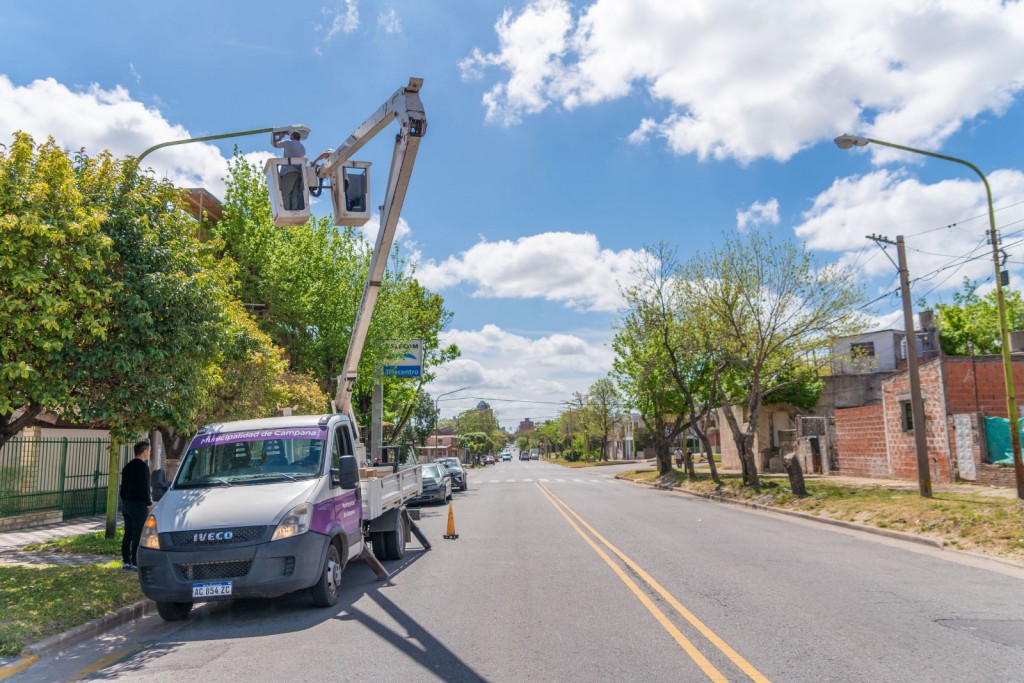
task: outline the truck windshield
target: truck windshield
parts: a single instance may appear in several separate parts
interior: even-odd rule
[[[173,488],[194,488],[243,485],[254,485],[317,477],[322,470],[326,430],[313,428],[261,430],[254,432],[239,432],[203,435],[196,438],[182,461]]]

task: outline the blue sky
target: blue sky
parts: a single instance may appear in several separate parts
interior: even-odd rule
[[[822,261],[856,266],[869,299],[895,289],[895,270],[864,234],[907,235],[911,273],[914,299],[948,297],[965,275],[991,284],[992,264],[982,242],[987,224],[981,184],[967,168],[876,148],[842,153],[830,141],[842,132],[861,134],[967,158],[989,175],[1014,285],[1024,276],[1024,189],[1021,89],[1024,85],[1024,6],[984,0],[757,3],[734,0],[628,0],[489,2],[335,0],[321,3],[219,2],[133,3],[5,3],[0,6],[0,133],[25,130],[36,136],[54,135],[65,147],[130,154],[170,139],[302,122],[313,130],[305,145],[311,154],[337,145],[410,76],[422,77],[428,125],[403,214],[402,252],[416,259],[423,282],[443,295],[455,316],[449,335],[465,352],[429,389],[435,394],[468,386],[460,395],[489,398],[504,425],[556,415],[558,405],[609,371],[619,286],[646,245],[663,240],[677,246],[682,259],[738,230],[765,230],[806,243]],[[221,197],[228,144],[189,145],[155,153],[146,163],[184,186],[203,185]],[[383,135],[362,157],[374,163],[376,188],[384,182],[391,147]],[[880,325],[893,325],[898,299],[887,296],[871,311]],[[269,154],[268,140],[260,136],[235,141],[255,161]],[[445,416],[474,404],[476,400],[441,401]]]

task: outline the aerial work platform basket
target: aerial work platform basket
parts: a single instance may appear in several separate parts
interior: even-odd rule
[[[306,223],[310,216],[309,200],[310,170],[304,157],[296,158],[272,158],[267,160],[264,167],[269,193],[274,224],[279,227],[299,225]],[[285,192],[290,188],[294,189],[286,196]],[[297,181],[298,187],[293,186]]]

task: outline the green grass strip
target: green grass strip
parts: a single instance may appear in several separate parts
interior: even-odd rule
[[[108,614],[143,599],[137,574],[122,571],[120,560],[101,565],[87,566],[56,566],[38,567],[0,566],[0,657],[15,657],[25,646]]]

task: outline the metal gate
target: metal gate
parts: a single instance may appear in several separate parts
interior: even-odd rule
[[[11,439],[0,450],[0,516],[10,516],[37,511],[62,510],[65,519],[105,513],[110,441],[106,439],[63,439]],[[131,457],[131,447],[123,444],[120,449],[118,471]]]

